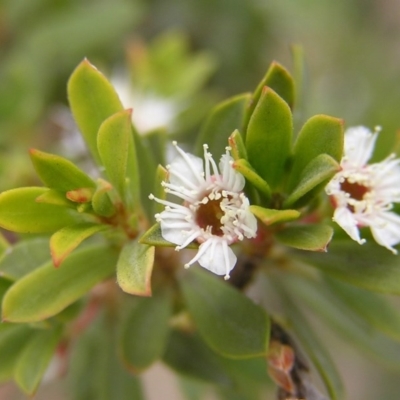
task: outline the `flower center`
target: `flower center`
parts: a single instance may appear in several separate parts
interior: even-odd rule
[[[197,209],[195,218],[197,225],[201,228],[205,230],[210,229],[212,234],[218,236],[223,236],[224,234],[221,228],[224,225],[221,223],[221,219],[224,215],[224,213],[220,206],[222,199],[215,200],[210,200],[205,204],[201,203]]]
[[[370,191],[370,188],[364,185],[360,184],[356,182],[349,182],[346,178],[341,184],[341,190],[349,194],[351,198],[358,201],[362,201],[364,199],[364,195]]]

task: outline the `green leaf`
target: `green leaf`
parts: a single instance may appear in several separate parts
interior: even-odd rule
[[[41,194],[40,196],[36,198],[36,202],[40,203],[44,203],[48,204],[61,206],[66,207],[75,208],[76,206],[74,203],[67,198],[65,193],[56,190],[50,189]]]
[[[186,302],[200,333],[209,346],[217,352],[227,357],[236,358],[245,358],[259,356],[267,354],[269,338],[269,320],[265,312],[244,295],[224,282],[200,268],[195,268],[182,275],[180,281]]]
[[[135,149],[134,145],[131,119],[132,115],[132,110],[124,110],[113,115],[105,120],[100,126],[97,139],[98,152],[102,161],[109,180],[113,184],[123,200],[129,204],[132,203],[138,205],[140,194],[138,168]],[[126,192],[129,188],[129,194]]]
[[[350,310],[348,306],[342,307],[338,304],[337,297],[333,296],[330,291],[323,282],[319,282],[310,279],[306,279],[302,276],[285,274],[280,280],[287,288],[291,298],[298,304],[303,304],[307,307],[307,311],[311,311],[318,315],[320,320],[328,324],[331,331],[336,331],[348,342],[352,343],[364,353],[373,357],[387,367],[400,372],[400,361],[398,355],[400,352],[400,344],[391,340],[385,335],[381,333],[364,321],[356,314]]]
[[[18,359],[26,344],[33,334],[34,330],[25,325],[17,325],[11,324],[0,331],[0,357],[1,361],[0,366],[0,382],[4,382],[11,379],[13,376],[14,369]]]
[[[237,129],[229,136],[228,141],[229,145],[231,148],[231,153],[234,160],[244,159],[247,160],[247,152],[243,138],[239,131]]]
[[[151,278],[154,262],[155,248],[147,245],[141,244],[135,241],[133,241],[126,244],[123,248],[120,254],[117,265],[117,281],[122,290],[127,293],[142,296],[151,296],[152,292],[151,287]]]
[[[4,254],[0,261],[0,275],[10,280],[16,281],[51,259],[50,255],[49,242],[48,238],[33,238],[35,239],[26,240],[19,242],[12,247],[8,252]]]
[[[35,149],[31,149],[30,152],[32,162],[37,173],[44,184],[51,189],[53,189],[64,192],[81,188],[88,188],[96,186],[94,182],[87,174],[82,171],[70,161],[60,156],[40,151]]]
[[[50,239],[50,250],[54,266],[59,267],[66,257],[86,239],[91,236],[99,232],[109,229],[109,226],[86,222],[76,224],[65,227],[53,234]]]
[[[344,398],[343,387],[340,377],[334,364],[329,354],[325,348],[321,343],[299,308],[296,305],[289,294],[285,293],[284,297],[285,311],[285,315],[288,319],[292,328],[298,337],[302,345],[318,371],[332,400],[339,400]]]
[[[327,247],[331,240],[334,232],[330,226],[322,224],[316,224],[314,225],[295,225],[286,227],[282,230],[276,233],[275,236],[278,241],[287,246],[293,247],[297,249],[306,250],[316,252],[327,252]]]
[[[176,247],[176,244],[170,243],[172,242],[167,241],[162,237],[162,233],[160,224],[156,223],[148,230],[141,237],[138,242],[141,244],[146,244],[151,246],[162,247]],[[192,243],[184,248],[191,249],[197,249],[198,247],[197,243]]]
[[[233,163],[233,167],[236,171],[240,172],[243,176],[257,188],[257,190],[265,196],[265,198],[269,200],[271,197],[271,190],[267,182],[260,177],[254,170],[250,164],[244,159],[239,159]]]
[[[245,108],[249,102],[250,94],[246,93],[230,98],[219,104],[212,110],[201,130],[196,144],[197,154],[203,154],[203,144],[208,144],[212,153],[217,157],[225,153],[225,149],[228,144],[228,138],[234,130],[241,128],[243,121]]]
[[[250,119],[246,136],[246,147],[248,155],[248,159],[250,163],[261,177],[274,189],[280,185],[285,166],[291,149],[292,133],[293,127],[291,110],[285,101],[270,88],[265,87]]]
[[[68,374],[71,380],[69,386],[72,391],[74,400],[144,400],[139,378],[129,373],[122,365],[116,354],[117,342],[117,336],[116,331],[117,321],[109,315],[107,319],[103,312],[84,332],[77,337],[73,347],[70,359],[71,365]]]
[[[323,188],[328,180],[334,176],[340,169],[340,165],[330,156],[326,154],[321,154],[315,158],[306,166],[301,174],[299,182],[292,192],[285,201],[283,205],[286,208],[292,207],[299,199],[311,192],[314,196],[315,189]]]
[[[115,269],[117,258],[117,252],[113,249],[100,245],[85,248],[70,255],[64,262],[63,268],[55,269],[52,262],[47,263],[16,282],[9,290],[3,300],[2,315],[4,321],[17,322],[36,322],[53,316],[81,297],[94,286],[111,275]]]
[[[19,387],[28,395],[33,395],[36,391],[53,355],[61,335],[61,329],[49,330],[38,330],[24,347],[15,366],[14,375],[15,380]]]
[[[101,165],[100,158],[97,148],[97,134],[102,122],[112,115],[124,109],[114,88],[100,71],[99,71],[85,58],[74,71],[70,78],[67,86],[69,103],[74,117],[77,124],[95,160]]]
[[[92,200],[92,205],[94,212],[98,215],[106,217],[111,217],[116,213],[116,209],[110,198],[108,192],[112,190],[112,187],[110,183],[100,178],[97,181],[97,188],[93,195]]]
[[[332,292],[341,303],[342,307],[349,308],[355,313],[377,329],[396,340],[400,340],[400,315],[393,305],[388,301],[390,300],[379,294],[368,291],[337,280],[326,277],[325,279]]]
[[[120,352],[123,360],[128,369],[135,373],[141,372],[149,367],[163,355],[170,329],[168,324],[172,311],[171,293],[167,290],[163,290],[155,293],[152,298],[142,298],[137,300],[135,305],[130,311],[127,317],[121,327],[120,342]]]
[[[35,233],[50,232],[71,224],[77,221],[72,210],[58,206],[43,203],[39,203],[34,200],[48,190],[46,188],[34,187],[27,187],[8,190],[0,194],[0,226],[6,229],[17,232],[26,233]]]
[[[342,157],[344,144],[343,121],[339,119],[324,115],[317,115],[312,117],[305,123],[300,132],[294,146],[294,156],[289,185],[289,190],[292,191],[299,183],[300,177],[304,170],[311,161],[321,154],[327,154],[339,163]]]
[[[280,64],[275,61],[273,61],[265,75],[257,87],[252,97],[246,112],[245,128],[247,126],[257,104],[262,94],[264,87],[269,87],[272,89],[292,108],[294,103],[295,93],[294,81],[288,71]]]
[[[223,366],[220,361],[220,357],[216,354],[196,335],[192,333],[173,330],[170,335],[167,347],[162,360],[170,367],[182,375],[191,377],[203,381],[229,387],[233,385],[233,381]]]
[[[267,226],[272,225],[276,223],[282,223],[292,221],[298,219],[301,215],[300,211],[294,210],[281,210],[269,209],[258,206],[252,205],[249,210]]]
[[[0,305],[5,294],[12,284],[13,282],[7,279],[0,277]]]
[[[327,253],[325,254],[298,252],[293,252],[292,256],[296,258],[300,259],[309,265],[320,269],[324,272],[336,278],[372,291],[395,294],[400,295],[400,258],[390,252],[386,249],[372,242],[360,245],[350,240],[339,240],[332,242]]]

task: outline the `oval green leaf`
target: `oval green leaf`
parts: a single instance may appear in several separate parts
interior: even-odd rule
[[[297,138],[294,148],[294,157],[291,174],[289,182],[289,190],[292,191],[299,183],[301,174],[308,164],[314,159],[321,154],[327,154],[339,163],[342,157],[344,142],[343,121],[336,118],[324,115],[317,115],[310,118],[303,126]]]
[[[234,160],[244,159],[247,160],[247,153],[244,141],[242,136],[238,130],[237,129],[229,136],[228,141],[229,145],[231,148],[231,153]]]
[[[151,296],[152,292],[151,287],[151,278],[154,262],[155,248],[147,245],[132,241],[124,246],[120,254],[117,265],[117,281],[122,290],[127,293],[142,296]]]
[[[293,252],[292,256],[300,259],[309,265],[319,268],[323,272],[331,275],[336,278],[364,288],[373,291],[400,295],[400,257],[393,254],[386,249],[372,242],[368,242],[362,246],[350,240],[339,240],[332,242],[327,253],[323,254],[318,253],[298,252]]]
[[[261,220],[261,222],[267,226],[272,225],[276,223],[282,223],[292,221],[298,219],[301,215],[300,211],[294,210],[281,210],[269,209],[258,206],[253,205],[250,206],[250,210],[257,218]]]
[[[36,198],[46,192],[47,188],[35,187],[27,187],[25,188],[11,189],[0,194],[0,226],[6,229],[17,232],[26,233],[35,233],[50,232],[71,224],[77,222],[77,214],[74,214],[72,210],[62,207],[50,204],[36,202]]]
[[[3,276],[8,279],[15,281],[19,279],[50,260],[51,256],[50,255],[49,242],[48,238],[33,238],[35,239],[25,240],[20,242],[11,247],[9,251],[3,255],[0,261],[0,276]]]
[[[284,293],[284,299],[285,315],[288,319],[291,327],[294,331],[305,350],[318,371],[332,400],[341,400],[344,394],[341,379],[330,355],[323,344],[321,344],[305,317],[292,299],[288,293]]]
[[[120,344],[120,351],[122,358],[128,369],[135,373],[140,372],[146,369],[163,355],[170,329],[168,323],[172,312],[171,293],[167,290],[163,290],[155,293],[151,298],[144,298],[138,299],[135,305],[130,311],[121,327]]]
[[[310,194],[315,195],[316,193],[315,189],[323,188],[326,182],[334,176],[340,169],[340,165],[330,156],[326,154],[320,154],[306,166],[301,174],[299,182],[292,192],[285,201],[283,205],[286,208],[292,207],[299,200],[308,194],[307,198],[308,200]]]
[[[349,308],[366,321],[380,331],[386,334],[396,340],[400,341],[400,315],[398,311],[390,301],[382,295],[368,291],[338,280],[326,277],[326,281],[332,292],[343,307]]]
[[[287,246],[296,248],[297,249],[306,250],[316,252],[326,252],[334,232],[332,227],[322,224],[318,224],[314,225],[299,225],[289,226],[280,231],[275,234],[276,239],[281,243]]]
[[[233,385],[233,381],[220,361],[221,357],[216,354],[195,334],[187,332],[181,332],[173,330],[171,333],[163,360],[167,365],[182,375],[197,379],[198,380],[215,384],[222,386],[229,387]]]
[[[59,267],[66,257],[86,239],[96,233],[109,229],[109,226],[86,222],[76,224],[65,227],[53,234],[50,239],[50,249],[53,262],[55,267]]]
[[[242,174],[248,181],[252,183],[257,190],[264,196],[267,201],[271,198],[271,190],[267,182],[260,177],[254,170],[247,160],[243,159],[240,159],[235,161],[232,165],[234,169]]]
[[[94,182],[87,174],[82,171],[70,161],[60,156],[40,151],[35,149],[31,149],[30,152],[32,162],[37,173],[44,184],[51,189],[53,189],[64,192],[81,188],[87,188],[96,186]]]
[[[263,88],[266,86],[272,88],[292,109],[294,104],[295,92],[294,80],[287,70],[280,64],[275,61],[273,61],[262,80],[258,85],[252,97],[247,110],[246,111],[245,127],[247,127],[252,114],[262,94]]]
[[[194,268],[189,272],[181,274],[180,282],[187,305],[202,336],[209,346],[217,352],[227,357],[234,358],[248,358],[267,354],[268,349],[270,325],[268,316],[263,309],[256,305],[247,297],[220,279],[199,268]]]
[[[276,93],[271,88],[265,87],[250,119],[246,136],[246,147],[248,155],[248,159],[250,163],[261,177],[274,189],[281,184],[281,178],[284,172],[284,168],[291,150],[292,133],[293,129],[292,114],[290,109],[286,102]]]
[[[46,370],[50,362],[55,350],[61,336],[61,329],[49,329],[47,330],[38,330],[24,347],[16,363],[14,371],[14,378],[19,387],[28,395],[33,395],[37,389]]]
[[[21,325],[9,324],[5,329],[2,323],[3,328],[0,332],[0,356],[1,360],[0,367],[0,383],[12,379],[15,366],[22,351],[34,332],[34,330],[25,325]]]
[[[97,140],[98,151],[108,178],[114,186],[124,201],[133,200],[137,205],[139,197],[139,179],[136,153],[134,145],[131,118],[132,110],[124,110],[113,115],[105,120],[101,125],[99,129]],[[130,197],[127,196],[127,183],[129,184],[130,192]]]
[[[97,148],[97,134],[101,124],[107,118],[123,109],[121,102],[114,88],[101,72],[96,69],[86,58],[78,66],[74,71],[69,80],[67,88],[69,101],[73,116],[96,162],[101,163],[100,157]]]
[[[21,279],[12,286],[4,297],[2,308],[2,317],[4,321],[17,322],[34,322],[43,320],[56,314],[81,297],[95,285],[108,277],[114,272],[117,259],[117,251],[102,245],[98,245],[85,248],[72,254],[64,262],[63,268],[55,269],[52,262],[47,263]]]
[[[228,139],[232,132],[241,127],[243,123],[244,113],[250,98],[250,94],[246,93],[228,99],[217,105],[211,112],[200,132],[197,142],[196,149],[197,154],[203,154],[203,144],[208,144],[211,151],[217,157],[225,153],[225,149],[228,144]]]

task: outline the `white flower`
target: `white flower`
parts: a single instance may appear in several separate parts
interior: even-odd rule
[[[372,155],[380,127],[373,132],[362,126],[347,129],[345,133],[344,156],[341,162],[341,171],[336,174],[326,187],[327,194],[331,196],[335,209],[333,218],[346,232],[351,238],[361,244],[365,243],[365,239],[360,239],[359,227],[370,227],[373,236],[377,243],[387,248],[395,254],[398,252],[392,247],[400,242],[400,216],[391,211],[393,203],[400,202],[400,160],[393,155],[378,163],[372,164],[367,164]]]
[[[208,146],[204,144],[204,167],[202,159],[191,154],[186,153],[173,142],[179,155],[167,168],[169,172],[169,182],[163,182],[165,191],[181,199],[183,204],[177,204],[159,199],[150,194],[150,198],[166,206],[165,210],[155,217],[160,222],[163,238],[177,245],[176,250],[181,250],[195,240],[200,244],[197,254],[185,265],[185,269],[197,261],[200,265],[218,275],[225,275],[225,279],[229,279],[229,274],[236,262],[236,256],[229,245],[246,238],[252,238],[256,236],[257,224],[256,218],[249,210],[249,201],[242,191],[245,184],[245,178],[232,167],[233,161],[228,148],[222,157],[218,168],[211,154],[207,151]]]
[[[127,73],[120,72],[111,77],[111,82],[115,89],[124,107],[133,109],[132,118],[133,123],[140,133],[146,133],[156,129],[165,127],[169,128],[173,127],[173,124],[182,107],[179,106],[178,102],[171,98],[167,98],[159,96],[150,92],[142,92],[144,90],[134,89]]]

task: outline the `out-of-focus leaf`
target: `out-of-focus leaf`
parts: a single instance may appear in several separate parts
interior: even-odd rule
[[[390,302],[382,295],[365,290],[337,280],[326,277],[326,281],[332,292],[336,296],[337,300],[341,302],[343,307],[349,308],[378,330],[397,340],[400,340],[400,314]]]
[[[12,284],[13,282],[7,279],[0,277],[0,305],[5,294],[9,288]]]
[[[50,239],[50,249],[53,262],[55,267],[59,267],[66,257],[86,239],[91,236],[99,232],[109,229],[109,226],[97,224],[95,223],[85,222],[65,227],[53,234]]]
[[[10,325],[0,331],[0,357],[1,361],[0,366],[0,382],[4,382],[11,379],[13,376],[13,372],[18,359],[26,344],[31,337],[34,331],[26,325]]]
[[[351,342],[366,354],[371,356],[387,367],[400,372],[400,361],[398,355],[400,352],[400,343],[391,340],[386,336],[367,323],[347,307],[342,307],[337,300],[326,287],[323,282],[307,279],[298,275],[294,276],[286,275],[280,279],[281,284],[284,284],[293,301],[303,304],[311,311],[317,314],[321,320],[326,322],[329,326],[329,329],[337,331],[347,342]]]
[[[140,372],[146,369],[163,355],[170,329],[168,323],[172,312],[171,293],[167,290],[162,290],[157,292],[150,298],[142,298],[138,300],[127,316],[121,327],[120,344],[119,348],[122,358],[128,369],[135,373]]]
[[[228,144],[228,139],[232,132],[241,128],[243,121],[245,108],[249,102],[250,94],[246,93],[231,98],[219,104],[212,110],[210,115],[203,126],[198,138],[196,147],[198,155],[203,153],[203,144],[207,144],[216,158],[225,153],[225,149]]]
[[[297,249],[306,250],[314,252],[327,252],[327,247],[331,240],[334,232],[330,226],[322,224],[316,224],[314,225],[295,225],[286,227],[275,234],[276,239],[283,244]]]
[[[126,244],[123,248],[120,254],[117,265],[117,281],[122,290],[127,293],[142,296],[151,296],[152,292],[151,287],[151,278],[154,261],[155,248],[147,245],[133,241]]]
[[[330,156],[326,154],[320,154],[305,167],[300,177],[300,179],[297,185],[285,201],[283,206],[286,208],[292,207],[298,200],[318,187],[322,184],[323,185],[340,170],[340,165]]]
[[[288,319],[291,327],[298,337],[319,373],[332,400],[339,400],[343,398],[343,386],[337,370],[329,354],[325,348],[320,342],[318,338],[300,310],[292,299],[288,292],[284,294],[285,315]]]
[[[181,332],[173,330],[170,335],[165,353],[164,352],[163,360],[167,365],[175,370],[182,375],[191,377],[203,381],[217,384],[223,386],[230,386],[234,383],[231,378],[224,368],[220,363],[220,357],[211,351],[199,337],[192,333]]]
[[[361,246],[350,240],[334,240],[329,247],[329,251],[325,253],[293,252],[292,256],[296,258],[300,259],[309,265],[317,267],[323,272],[354,285],[373,291],[400,295],[400,258],[394,255],[384,248],[374,243],[369,242]]]
[[[39,197],[36,198],[36,202],[49,204],[67,207],[75,208],[77,206],[67,198],[65,193],[56,190],[50,189],[41,194]]]
[[[55,269],[52,262],[47,263],[16,282],[9,290],[3,300],[2,313],[3,320],[13,322],[36,322],[53,316],[81,297],[96,284],[110,276],[115,269],[118,254],[115,250],[103,245],[98,245],[85,248],[70,255],[64,262],[63,268]]]
[[[327,154],[339,163],[342,157],[344,142],[343,121],[339,119],[324,115],[317,115],[310,118],[303,126],[298,136],[294,146],[294,157],[289,184],[289,191],[292,191],[299,183],[303,171],[311,161],[321,154]]]
[[[46,262],[51,258],[48,238],[33,238],[35,239],[26,240],[19,242],[9,249],[10,250],[4,254],[0,261],[0,276],[4,276],[6,278],[14,281],[19,279],[25,275],[31,272]]]
[[[96,69],[87,59],[80,63],[71,76],[68,83],[68,96],[71,109],[76,122],[95,160],[101,165],[101,161],[97,146],[97,134],[101,124],[109,117],[118,112],[123,110],[120,100],[114,88],[101,72]]]
[[[285,101],[276,93],[271,88],[265,87],[250,119],[246,136],[246,147],[248,155],[248,160],[260,176],[274,189],[281,185],[281,179],[284,172],[284,168],[291,150],[291,146],[293,126],[291,110]]]
[[[228,139],[229,145],[231,148],[231,153],[234,160],[244,159],[247,160],[247,153],[244,141],[242,136],[238,130],[235,130],[229,137]]]
[[[102,400],[144,400],[144,395],[141,386],[139,378],[129,373],[122,365],[118,358],[115,350],[117,346],[117,336],[115,331],[116,321],[101,314],[101,318],[96,321],[78,338],[71,355],[71,366],[69,376],[71,380],[70,385],[75,400],[87,400],[91,399]],[[81,378],[85,375],[85,379]]]
[[[276,223],[280,223],[292,221],[298,219],[301,215],[300,211],[294,210],[281,210],[269,209],[258,206],[252,205],[250,207],[250,211],[266,225],[268,226],[272,225]]]
[[[26,187],[24,188],[11,189],[0,194],[0,226],[6,229],[17,232],[26,233],[35,233],[50,232],[71,224],[77,222],[77,216],[70,209],[54,205],[36,202],[36,198],[43,194],[48,189],[39,187]]]
[[[216,277],[199,268],[194,268],[186,273],[181,274],[180,281],[186,302],[201,335],[211,348],[226,357],[237,358],[246,358],[264,355],[268,353],[269,333],[269,318],[262,309],[241,293]]]
[[[97,139],[97,143],[99,154],[105,168],[107,176],[118,192],[123,200],[130,204],[138,206],[140,191],[138,167],[135,147],[134,145],[131,118],[132,110],[126,110],[117,113],[106,119],[100,126]]]
[[[248,162],[244,159],[238,159],[233,164],[233,168],[240,173],[259,190],[259,192],[263,194],[265,198],[269,200],[271,197],[271,190],[267,182],[261,178]]]
[[[24,347],[16,363],[14,371],[14,378],[19,387],[28,395],[33,395],[36,391],[53,355],[61,335],[61,329],[45,329],[43,330],[37,330]]]
[[[292,108],[294,103],[295,95],[295,88],[293,79],[287,70],[280,64],[275,61],[273,61],[270,66],[265,75],[257,87],[252,97],[246,112],[245,128],[247,126],[257,104],[262,94],[264,87],[269,87],[272,89]]]
[[[37,173],[45,185],[51,189],[53,189],[64,192],[80,188],[88,188],[96,186],[94,182],[87,174],[82,171],[70,161],[60,156],[40,151],[35,149],[31,149],[30,152],[32,162]]]

